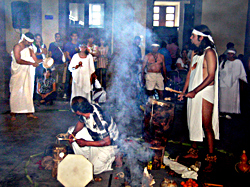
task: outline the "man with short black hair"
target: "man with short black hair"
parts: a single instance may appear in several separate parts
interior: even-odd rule
[[[63,42],[62,42],[60,33],[56,33],[55,36],[55,41],[51,43],[50,42],[49,49],[49,56],[53,58],[54,60],[54,66],[55,68],[53,73],[53,77],[56,81],[56,78],[58,78],[57,85],[57,91],[62,91],[63,89],[63,79],[64,67],[66,66],[65,59],[66,61],[63,51]]]
[[[33,101],[34,84],[35,72],[35,68],[38,67],[40,62],[42,62],[42,59],[38,60],[34,52],[30,47],[34,40],[34,35],[29,32],[24,34],[23,34],[18,44],[15,45],[11,53],[12,59],[11,67],[10,90],[10,101],[11,117],[11,121],[16,120],[16,113],[26,113],[27,117],[35,119],[39,117],[32,115],[35,111]]]
[[[79,48],[78,48],[80,43],[78,41],[78,34],[76,32],[72,32],[70,36],[71,37],[71,41],[67,42],[64,47],[64,50],[66,58],[67,64],[66,63],[67,68],[66,73],[66,80],[64,86],[64,94],[63,98],[66,99],[70,97],[70,82],[71,74],[69,70],[68,69],[68,65],[69,65],[74,54],[77,54],[75,53],[79,52]]]

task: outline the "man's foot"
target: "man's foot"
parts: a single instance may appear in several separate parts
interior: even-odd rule
[[[198,158],[198,149],[192,148],[191,147],[187,153],[188,153],[188,154],[182,157],[185,158],[194,158],[194,159]]]
[[[38,119],[38,117],[33,115],[34,114],[27,114],[27,116],[26,114],[27,118]]]
[[[206,172],[212,172],[214,168],[214,164],[217,160],[217,159],[216,155],[211,155],[207,154],[205,159],[208,163],[208,164],[204,169],[203,171]]]
[[[118,154],[115,158],[115,167],[118,168],[122,167],[123,165],[123,159],[122,155]]]

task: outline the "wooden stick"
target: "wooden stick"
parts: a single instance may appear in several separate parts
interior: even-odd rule
[[[180,94],[183,92],[179,91],[178,91],[168,87],[165,87],[165,90],[168,91]]]
[[[205,183],[206,186],[212,186],[219,187],[223,187],[223,185],[215,184],[209,183]]]
[[[71,136],[72,135],[74,140],[76,141],[77,140],[73,134],[72,132]]]

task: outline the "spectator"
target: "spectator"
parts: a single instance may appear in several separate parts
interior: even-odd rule
[[[226,117],[227,119],[231,119],[230,113],[231,114],[237,114],[241,113],[240,108],[240,94],[239,79],[244,80],[242,81],[247,82],[245,69],[244,68],[242,62],[238,59],[236,59],[236,50],[233,48],[227,50],[227,60],[223,61],[220,65],[220,86],[219,93],[220,107],[220,112],[224,113],[226,115],[221,115]]]
[[[38,107],[40,104],[44,104],[49,105],[47,104],[53,105],[53,100],[55,100],[57,95],[56,88],[56,83],[54,78],[52,78],[52,73],[51,69],[44,69],[43,78],[39,79],[38,82],[37,91]]]
[[[45,44],[44,45],[42,37],[40,34],[36,34],[34,35],[35,39],[34,43],[32,45],[34,52],[37,58],[37,59],[41,60],[45,59],[45,58],[47,54],[47,48]],[[34,90],[36,90],[37,82],[38,79],[42,78],[43,74],[43,68],[44,70],[42,63],[40,63],[40,65],[36,68],[35,75],[35,83]]]
[[[174,37],[170,39],[170,43],[168,45],[167,43],[167,48],[171,55],[172,61],[172,70],[176,69],[176,62],[179,55],[179,48],[177,44],[176,45],[177,41],[177,39],[178,38]]]
[[[66,65],[66,59],[63,52],[63,43],[61,39],[61,35],[58,33],[56,33],[55,36],[55,41],[51,43],[50,42],[49,49],[49,56],[53,58],[54,60],[54,67],[53,78],[56,80],[57,77],[57,91],[63,91],[63,78],[64,68]]]
[[[180,58],[177,59],[176,65],[178,70],[187,70],[189,69],[190,61],[187,56],[187,50],[185,49],[183,49],[181,53],[182,54]]]
[[[97,65],[96,74],[103,88],[106,89],[106,77],[108,62],[108,53],[109,49],[108,45],[106,45],[105,41],[101,37],[100,42],[100,46],[98,47],[99,55],[97,61]]]
[[[167,72],[167,73],[171,71],[172,69],[171,70],[172,60],[171,55],[169,51],[168,51],[166,47],[167,47],[167,45],[165,41],[162,41],[161,44],[159,51],[159,53],[163,55],[164,56],[165,64]]]
[[[78,38],[78,34],[76,32],[72,32],[70,36],[71,37],[71,41],[70,41],[65,44],[64,49],[65,54],[67,63],[66,66],[68,67],[74,54],[78,53],[79,49],[78,50],[79,45]],[[65,99],[69,98],[70,94],[70,84],[71,74],[67,67],[66,74],[66,80],[64,86],[64,93],[63,98]]]

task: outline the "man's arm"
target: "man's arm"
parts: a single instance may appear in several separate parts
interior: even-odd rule
[[[206,52],[204,59],[205,59],[207,66],[207,70],[208,74],[206,78],[204,79],[202,83],[193,90],[185,95],[187,96],[185,97],[194,98],[197,93],[209,85],[214,81],[216,68],[217,68],[217,62],[216,55],[214,51],[215,50],[209,49]]]
[[[148,58],[147,54],[144,58],[142,66],[141,77],[141,78],[144,84],[145,79],[144,75],[145,77],[145,68],[148,62]]]
[[[165,64],[165,60],[164,55],[161,54],[163,62],[163,71],[164,81],[166,84],[167,80],[167,72]]]
[[[17,63],[21,65],[31,65],[35,67],[36,67],[40,64],[36,63],[35,63],[27,61],[21,59],[21,46],[17,45],[15,45],[13,51],[14,51],[14,55]],[[31,49],[30,51],[31,55],[33,58],[32,53],[32,52],[34,53]],[[36,57],[34,60],[36,59],[37,61]]]
[[[78,121],[75,127],[73,132],[71,133],[75,136],[81,129],[82,131],[83,126],[84,128],[84,123],[79,121]]]
[[[87,141],[83,139],[78,139],[76,140],[77,144],[81,147],[88,146],[100,147],[105,146],[109,146],[111,143],[110,136],[108,136],[102,139],[103,140],[95,141]]]

